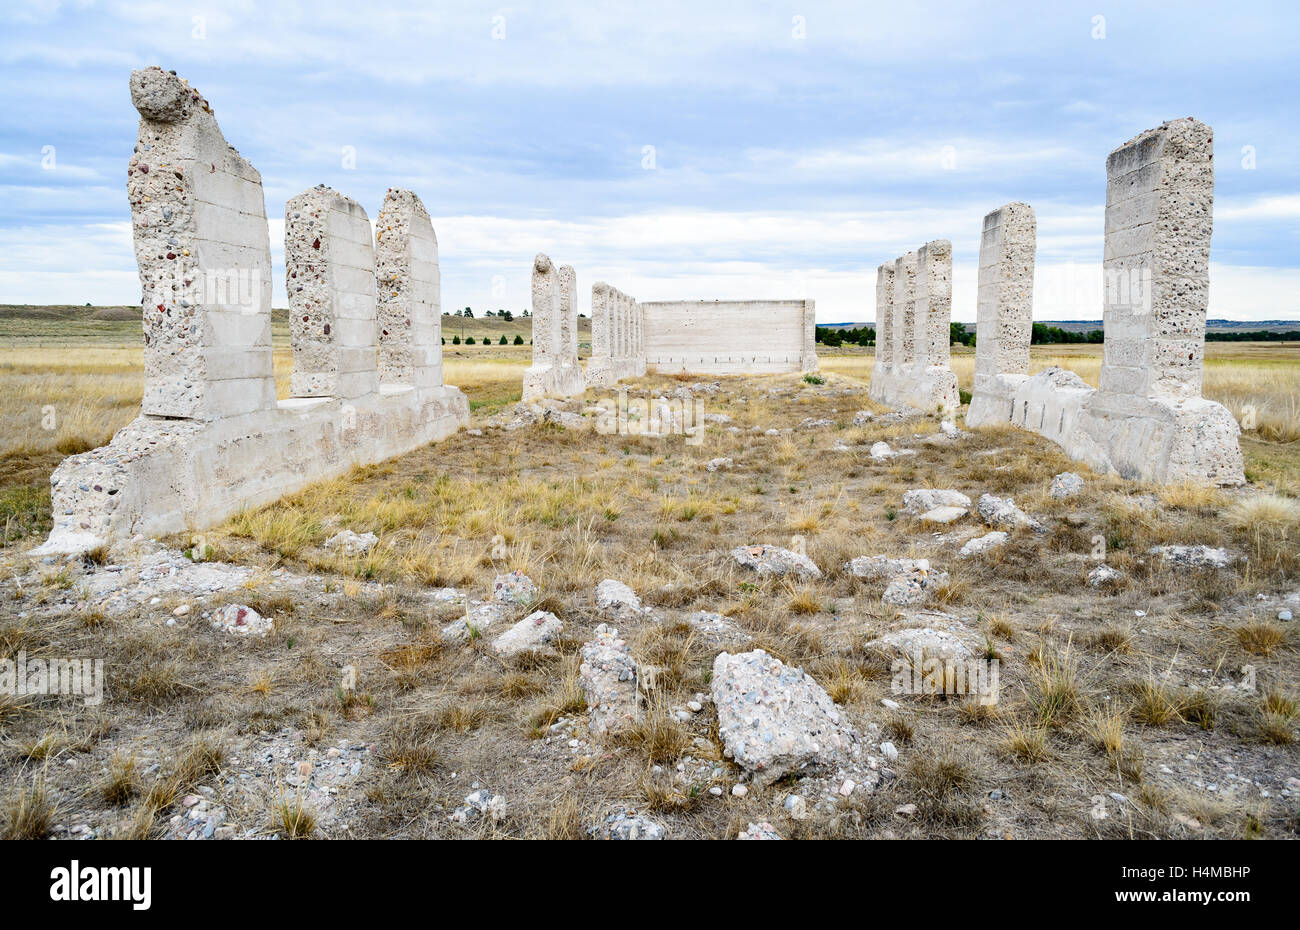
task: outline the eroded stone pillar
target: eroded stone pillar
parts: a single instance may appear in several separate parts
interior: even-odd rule
[[[134,245],[142,291],[145,378],[142,414],[208,420],[270,408],[275,404],[270,325],[271,268],[268,232],[260,174],[227,143],[206,100],[175,74],[153,67],[131,73],[131,100],[141,116],[135,149],[128,166],[127,190],[131,207]]]
[[[896,260],[894,277],[892,341],[893,345],[893,367],[897,372],[911,367],[915,360],[916,277],[918,268],[918,252],[910,251]]]
[[[547,255],[539,253],[534,260],[532,272],[533,359],[523,378],[523,400],[534,400],[546,396],[572,396],[585,391],[585,377],[577,359],[576,276],[571,266],[556,268]]]
[[[375,244],[377,290],[378,343],[378,371],[381,384],[429,387],[442,385],[440,282],[437,241],[428,213],[418,196],[409,190],[389,189],[376,221]]]
[[[375,265],[371,226],[364,210],[357,202],[322,184],[290,199],[286,205],[285,234],[286,283],[290,307],[289,317],[293,362],[289,393],[295,397],[336,397],[351,399],[378,391]]]
[[[1201,396],[1208,289],[1208,266],[1213,220],[1213,148],[1211,127],[1191,118],[1172,121],[1142,134],[1111,153],[1107,161],[1107,193],[1104,266],[1104,358],[1099,388],[1104,392],[1176,399]]]
[[[1012,394],[1029,373],[1037,221],[1029,204],[1014,202],[992,211],[984,219],[981,239],[977,291],[977,322],[976,361],[972,399],[966,420],[971,427],[990,422],[1006,422],[1012,418]]]
[[[873,365],[873,380],[891,368],[893,363],[893,303],[895,262],[890,261],[878,266],[875,296],[876,307],[875,358]]]

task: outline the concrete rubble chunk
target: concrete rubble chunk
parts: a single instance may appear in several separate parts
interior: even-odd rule
[[[495,601],[520,606],[528,606],[537,600],[539,592],[537,587],[530,577],[517,570],[494,577],[491,596]]]
[[[351,556],[364,554],[370,551],[378,542],[378,537],[373,533],[358,534],[350,530],[344,530],[334,535],[325,542],[324,546],[326,550],[340,549],[344,555]]]
[[[622,582],[612,579],[605,579],[598,584],[594,591],[594,601],[598,610],[605,613],[609,613],[635,615],[643,611],[640,599],[630,587]]]
[[[214,611],[211,618],[211,626],[219,631],[240,636],[264,637],[274,628],[271,618],[264,617],[251,607],[239,604],[228,604]]]
[[[1019,509],[1011,498],[1000,498],[990,494],[983,494],[975,506],[980,517],[987,525],[1005,530],[1012,530],[1022,528],[1041,530],[1041,525],[1034,519]]]
[[[949,524],[964,517],[968,512],[965,508],[954,506],[942,506],[927,511],[920,515],[920,520],[926,523]]]
[[[715,659],[711,688],[725,754],[749,774],[754,784],[767,785],[787,775],[848,761],[859,753],[859,736],[845,721],[825,691],[808,675],[759,650],[733,655],[724,651]]]
[[[929,489],[914,489],[905,492],[903,496],[903,511],[910,514],[921,514],[942,507],[956,507],[964,510],[970,507],[972,502],[968,496],[955,490]]]
[[[593,639],[582,647],[579,679],[588,705],[590,733],[598,735],[623,729],[639,720],[641,715],[637,689],[638,672],[628,644],[618,636],[617,630],[602,623],[596,627]]]
[[[620,810],[606,817],[592,832],[597,839],[622,841],[635,840],[664,840],[668,833],[663,825],[649,817],[629,810]]]
[[[539,610],[529,615],[515,624],[493,641],[493,649],[500,656],[510,656],[525,652],[534,652],[540,650],[553,643],[559,637],[564,625],[554,614]]]
[[[992,550],[1006,543],[1009,537],[1005,531],[995,531],[967,541],[958,552],[958,558],[966,558]]]
[[[765,841],[781,840],[782,838],[771,823],[764,821],[759,823],[749,822],[745,830],[737,835],[737,840],[754,841],[752,840]]]
[[[1204,545],[1169,545],[1152,547],[1150,554],[1160,556],[1163,563],[1177,567],[1204,568],[1225,568],[1230,564],[1231,559],[1226,549],[1209,547]]]
[[[761,575],[783,576],[788,575],[808,579],[821,577],[821,571],[807,556],[782,548],[766,544],[736,547],[731,553],[733,559],[742,567],[755,571]]]
[[[1117,583],[1123,579],[1122,573],[1107,565],[1101,564],[1091,570],[1087,576],[1087,581],[1090,586],[1098,588]]]
[[[1049,488],[1049,496],[1054,499],[1061,500],[1068,499],[1082,493],[1084,482],[1081,476],[1072,472],[1065,472],[1054,476]]]

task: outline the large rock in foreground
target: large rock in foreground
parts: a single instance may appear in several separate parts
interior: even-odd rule
[[[806,579],[813,579],[821,577],[821,571],[807,556],[779,547],[766,544],[738,547],[732,550],[731,555],[738,564],[759,574],[779,576],[790,575]]]
[[[763,785],[811,766],[834,765],[857,752],[858,734],[843,723],[840,712],[824,690],[801,669],[789,667],[760,649],[740,654],[721,653],[714,662],[711,693],[718,713],[720,735],[726,755],[749,773],[756,784]]]

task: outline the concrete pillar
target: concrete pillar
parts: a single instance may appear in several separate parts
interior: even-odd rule
[[[896,372],[912,367],[915,357],[916,278],[918,269],[918,252],[910,251],[895,262],[892,325],[893,365]]]
[[[381,383],[427,387],[442,385],[440,282],[437,241],[428,213],[418,196],[409,190],[389,189],[376,222],[376,258],[379,379]]]
[[[592,296],[592,359],[611,356],[611,289],[605,282],[598,282],[593,285]]]
[[[559,362],[563,365],[577,365],[577,330],[576,273],[571,265],[557,268],[557,289],[558,297],[557,330]]]
[[[873,374],[887,372],[893,364],[893,303],[895,262],[888,262],[878,265],[875,297],[876,305],[875,360],[873,366]]]
[[[1036,221],[1033,209],[1027,204],[1017,202],[1005,205],[985,215],[981,240],[977,292],[977,324],[975,390],[979,390],[998,375],[1027,375],[1029,370],[1036,239]]]
[[[535,257],[532,275],[532,309],[533,341],[532,354],[534,366],[550,365],[558,361],[557,315],[556,271],[548,256],[540,253]]]
[[[351,400],[378,391],[375,265],[371,226],[365,212],[357,202],[321,184],[289,200],[286,205],[285,234],[286,283],[290,308],[289,317],[293,362],[289,393],[295,397],[335,396]]]
[[[1208,265],[1213,219],[1213,143],[1211,127],[1192,118],[1171,121],[1140,135],[1111,153],[1108,159],[1104,265],[1104,358],[1099,387],[1104,393],[1176,399],[1200,397],[1208,294]]]
[[[141,413],[161,417],[215,419],[274,407],[270,319],[271,268],[268,232],[260,174],[226,142],[206,101],[182,79],[155,66],[131,73],[131,100],[140,114],[137,144],[128,166],[127,191],[131,206],[134,244],[142,290],[145,379]]]
[[[928,243],[919,250],[916,324],[916,367],[934,367],[947,369],[950,363],[952,270],[952,248],[949,240],[936,240]]]

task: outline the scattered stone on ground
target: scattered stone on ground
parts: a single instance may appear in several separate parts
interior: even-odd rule
[[[983,494],[976,505],[979,516],[987,525],[1004,530],[1012,530],[1024,527],[1036,530],[1042,530],[1040,523],[1015,506],[1011,498],[1000,498],[990,494]]]
[[[345,556],[353,556],[367,553],[378,543],[378,537],[372,532],[358,535],[351,530],[343,530],[333,536],[324,543],[324,549],[331,550],[340,549]]]
[[[599,839],[610,840],[662,840],[666,838],[666,831],[663,825],[644,815],[628,810],[622,810],[609,815],[595,828],[590,832]]]
[[[762,575],[772,575],[777,576],[792,575],[802,578],[821,578],[821,571],[807,556],[775,546],[766,544],[758,545],[737,547],[730,553],[737,563]]]
[[[964,544],[958,553],[958,558],[966,558],[992,550],[1006,543],[1009,537],[1005,531],[993,531],[982,536],[971,539]]]
[[[914,515],[919,515],[943,507],[951,507],[960,508],[963,512],[970,508],[972,502],[968,496],[955,490],[935,489],[915,489],[906,491],[903,495],[903,512]]]
[[[211,623],[214,628],[226,633],[248,636],[264,637],[273,629],[273,623],[271,619],[262,616],[255,610],[248,606],[237,604],[228,604],[212,612]]]
[[[564,625],[553,613],[542,611],[536,611],[512,626],[492,642],[493,648],[498,655],[509,656],[530,651],[538,651],[553,643],[562,631]]]
[[[1089,572],[1087,576],[1087,581],[1090,586],[1099,588],[1106,585],[1119,582],[1123,577],[1122,573],[1106,564],[1100,564]]]
[[[1084,485],[1083,477],[1074,472],[1064,472],[1053,477],[1049,489],[1049,496],[1054,499],[1061,500],[1067,499],[1075,496],[1082,492]]]
[[[617,630],[602,623],[595,628],[594,638],[581,648],[580,684],[584,692],[590,716],[589,731],[597,735],[622,729],[640,719],[637,667],[627,643],[619,637]]]
[[[1160,556],[1165,564],[1180,567],[1202,568],[1206,567],[1217,568],[1226,568],[1230,563],[1230,557],[1225,548],[1214,548],[1204,545],[1167,545],[1150,548],[1150,554]]]

